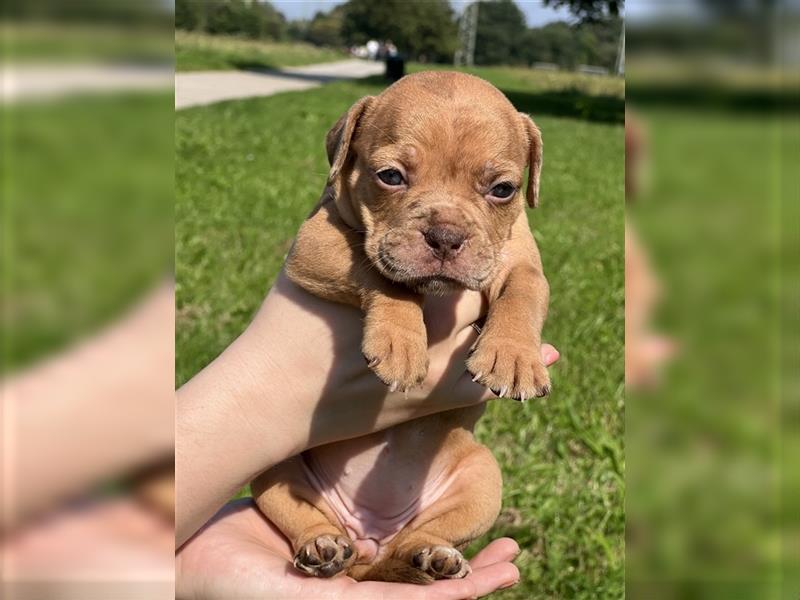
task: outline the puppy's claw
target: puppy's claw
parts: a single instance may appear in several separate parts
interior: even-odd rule
[[[473,382],[477,382],[482,378],[483,374],[479,372],[480,373],[475,374],[472,379]]]
[[[398,390],[399,384],[397,381],[393,381],[389,387],[389,392],[393,393],[394,392]]]
[[[378,356],[368,361],[368,368],[372,369],[373,368],[380,364],[381,360]]]

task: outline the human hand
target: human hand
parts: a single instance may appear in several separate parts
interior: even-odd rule
[[[509,538],[496,539],[479,552],[470,562],[473,572],[464,579],[438,581],[428,586],[377,582],[359,582],[344,576],[328,579],[311,578],[298,572],[292,566],[292,550],[288,542],[254,505],[250,498],[229,503],[181,549],[176,558],[176,597],[182,600],[226,600],[230,598],[295,599],[317,598],[359,600],[385,599],[412,600],[422,599],[455,600],[485,596],[495,590],[511,586],[519,580],[519,571],[511,562],[519,550],[517,544]]]
[[[369,369],[361,354],[362,316],[355,308],[320,300],[280,275],[249,327],[223,354],[179,390],[176,426],[177,509],[176,528],[179,545],[211,517],[230,496],[264,470],[311,447],[362,436],[418,417],[475,404],[494,398],[494,394],[472,381],[464,363],[478,332],[471,325],[486,312],[480,293],[470,292],[426,300],[425,317],[428,332],[430,367],[422,387],[407,392],[391,392]],[[559,358],[556,349],[546,343],[542,348],[544,362],[549,365]]]
[[[3,558],[3,598],[56,597],[129,597],[138,595],[156,600],[174,597],[174,530],[171,522],[130,497],[116,496],[108,498],[86,498],[57,509],[28,522],[0,540],[0,554]]]

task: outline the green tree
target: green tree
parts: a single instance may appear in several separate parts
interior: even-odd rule
[[[214,34],[240,35],[255,39],[263,38],[282,39],[286,36],[287,26],[285,18],[268,2],[261,2],[253,0],[175,0],[175,28],[182,29],[203,31]]]
[[[349,0],[343,7],[342,38],[347,45],[363,44],[370,39],[392,41],[398,48],[400,52],[414,59],[423,61],[446,62],[451,61],[457,45],[457,32],[452,10],[447,0]]]
[[[309,23],[304,35],[304,39],[309,42],[316,45],[334,47],[340,47],[344,45],[344,39],[342,35],[342,31],[344,19],[344,7],[338,6],[327,13],[317,12]]]
[[[590,22],[581,22],[574,25],[564,22],[554,22],[539,28],[529,29],[523,38],[523,46],[521,53],[526,64],[531,65],[537,62],[545,62],[554,63],[565,69],[574,69],[581,64],[599,65],[612,71],[615,66],[622,23],[620,18]]]
[[[518,64],[525,61],[521,53],[523,40],[527,29],[524,15],[517,5],[511,0],[502,0],[495,2],[479,2],[474,61],[477,65]]]
[[[192,30],[199,29],[201,24],[201,19],[200,8],[197,3],[189,0],[175,0],[175,29]]]
[[[624,8],[624,0],[543,0],[545,5],[555,7],[567,6],[571,12],[584,21],[598,21],[608,17],[618,17]]]

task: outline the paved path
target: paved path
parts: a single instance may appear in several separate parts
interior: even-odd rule
[[[30,65],[5,65],[0,69],[2,84],[0,88],[0,100],[3,104],[30,101],[52,99],[79,93],[101,93],[134,90],[168,90],[172,83],[172,70],[168,68],[90,64],[69,65],[34,64]]]
[[[175,73],[175,110],[228,100],[270,95],[286,91],[309,89],[330,81],[360,78],[384,73],[384,63],[354,59],[299,67],[286,68],[278,71],[211,71]]]

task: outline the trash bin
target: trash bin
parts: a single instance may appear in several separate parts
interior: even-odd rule
[[[385,61],[386,68],[385,69],[385,76],[389,81],[394,82],[405,76],[405,58],[399,54],[394,56],[388,56]]]

